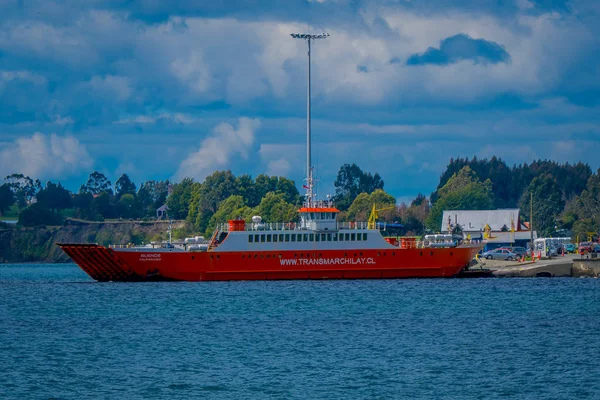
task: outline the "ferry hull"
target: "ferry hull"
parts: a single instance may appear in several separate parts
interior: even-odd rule
[[[99,281],[217,281],[240,280],[286,280],[309,279],[381,279],[404,278],[429,278],[454,277],[467,265],[481,248],[481,245],[466,245],[454,248],[392,249],[351,251],[337,250],[328,250],[304,252],[294,251],[226,252],[147,251],[143,249],[110,249],[96,244],[57,244],[93,279]]]

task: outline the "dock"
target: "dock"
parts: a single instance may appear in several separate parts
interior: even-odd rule
[[[479,265],[483,268],[493,269],[494,276],[503,278],[516,277],[562,277],[583,276],[596,277],[600,275],[600,259],[593,259],[596,261],[581,261],[581,255],[568,255],[539,260],[532,262],[512,262],[493,260],[481,260]]]

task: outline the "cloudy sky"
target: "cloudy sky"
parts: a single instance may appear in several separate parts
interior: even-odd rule
[[[59,180],[75,190],[92,170],[99,170],[114,180],[125,171],[136,181],[191,176],[199,180],[217,169],[230,169],[235,173],[287,175],[301,185],[305,162],[306,43],[289,37],[289,32],[329,32],[331,36],[313,46],[313,159],[322,192],[329,192],[340,164],[356,162],[364,170],[381,173],[389,192],[402,199],[433,190],[450,157],[498,155],[511,164],[547,158],[563,162],[583,161],[600,168],[600,2],[593,0],[314,0],[157,1],[153,0],[0,0],[0,175],[19,172],[44,180]]]

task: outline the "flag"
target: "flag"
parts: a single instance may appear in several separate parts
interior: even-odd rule
[[[309,189],[309,187],[305,185],[301,186],[305,189]]]

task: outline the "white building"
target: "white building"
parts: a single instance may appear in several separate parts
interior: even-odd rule
[[[480,210],[445,210],[443,213],[441,232],[447,232],[454,231],[458,225],[464,237],[470,236],[471,239],[482,239],[487,241],[485,251],[498,247],[509,246],[516,246],[529,247],[530,235],[528,222],[521,221],[519,208],[514,209]],[[534,239],[537,239],[537,234],[534,230]]]

